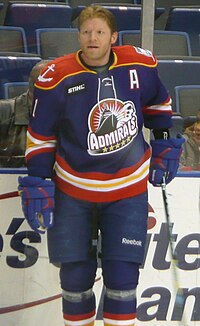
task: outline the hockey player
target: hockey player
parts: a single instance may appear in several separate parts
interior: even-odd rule
[[[34,104],[32,116],[28,127],[26,157],[29,176],[19,179],[19,189],[21,193],[24,215],[34,231],[42,233],[48,228],[48,246],[50,262],[60,264],[60,280],[63,296],[63,313],[65,325],[93,325],[95,318],[95,298],[93,290],[97,266],[97,260],[92,245],[92,232],[93,219],[97,217],[102,239],[102,271],[104,284],[106,289],[104,298],[103,317],[105,325],[134,325],[136,317],[136,291],[139,275],[139,266],[143,260],[147,225],[148,206],[147,181],[158,187],[163,181],[164,176],[167,184],[176,176],[183,140],[168,137],[171,124],[171,100],[157,73],[157,62],[155,57],[150,51],[130,46],[114,47],[117,37],[115,19],[110,12],[98,6],[89,6],[82,11],[79,18],[79,31],[80,51],[54,60],[44,68],[35,85]],[[152,130],[155,136],[151,143],[151,147],[145,142],[142,131],[143,125]]]

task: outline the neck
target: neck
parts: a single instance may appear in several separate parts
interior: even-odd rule
[[[106,68],[107,70],[112,63],[113,61],[113,55],[112,51],[108,60],[105,64],[99,65],[94,65],[96,64],[89,65],[91,64],[86,63],[83,57],[82,52],[80,52],[79,56],[80,60],[83,64],[83,65],[92,70],[94,70],[98,72],[101,72],[105,70]]]

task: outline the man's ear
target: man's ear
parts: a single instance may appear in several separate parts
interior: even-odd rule
[[[113,46],[116,42],[118,38],[118,32],[113,32],[112,36],[111,37],[111,43]]]

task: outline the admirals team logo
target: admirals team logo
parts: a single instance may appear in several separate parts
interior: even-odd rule
[[[108,98],[102,100],[93,107],[90,113],[88,120],[89,129],[88,140],[88,151],[90,155],[94,155],[109,154],[120,150],[131,143],[133,139],[138,135],[138,129],[136,113],[134,102],[130,101],[123,102],[118,99]]]

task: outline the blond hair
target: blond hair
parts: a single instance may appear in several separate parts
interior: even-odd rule
[[[80,30],[81,27],[84,22],[89,19],[96,18],[100,18],[104,20],[105,20],[111,31],[111,33],[113,33],[117,31],[117,26],[115,17],[112,12],[103,7],[99,6],[92,5],[83,9],[80,14],[78,18],[78,29]]]

